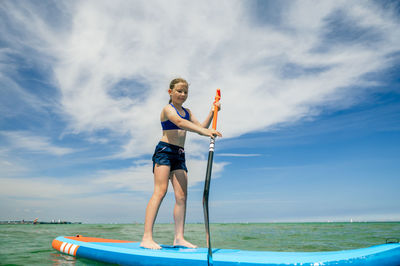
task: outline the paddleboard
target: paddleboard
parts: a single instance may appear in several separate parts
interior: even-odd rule
[[[52,245],[54,249],[63,253],[78,257],[90,259],[102,262],[111,263],[122,265],[187,265],[194,266],[199,265],[203,266],[207,265],[207,248],[202,248],[192,249],[188,248],[163,245],[161,250],[151,250],[140,247],[140,242],[118,240],[88,237],[78,236],[73,237],[69,236],[60,236],[53,240]],[[400,265],[400,243],[390,243],[359,249],[323,252],[284,252],[254,251],[223,249],[213,249],[213,266],[239,265],[241,266],[280,265],[311,265],[315,266],[324,265]]]

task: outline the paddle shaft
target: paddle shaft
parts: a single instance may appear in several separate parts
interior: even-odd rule
[[[215,141],[215,137],[211,137],[210,139],[209,152],[207,166],[205,181],[204,191],[203,198],[203,207],[205,223],[206,235],[208,251],[207,258],[208,265],[211,266],[213,265],[212,254],[211,240],[210,236],[209,219],[209,210],[208,205],[209,193],[211,178],[213,160]],[[221,96],[219,88],[217,94],[215,98],[214,106],[213,123],[212,125],[213,129],[216,129],[218,109],[216,105]]]
[[[212,257],[212,251],[210,234],[209,223],[209,211],[208,204],[209,192],[211,177],[213,159],[214,151],[214,147],[215,139],[211,137],[210,142],[209,153],[208,158],[206,175],[205,180],[204,192],[203,197],[203,207],[205,224],[208,253],[207,258],[208,264],[209,266],[213,264]]]

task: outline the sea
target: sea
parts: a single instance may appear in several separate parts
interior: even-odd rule
[[[400,222],[351,222],[346,223],[214,223],[210,225],[212,246],[218,248],[269,251],[331,251],[361,248],[386,243],[386,239],[400,239]],[[0,225],[0,265],[108,265],[102,263],[62,254],[52,249],[52,240],[58,236],[73,236],[78,235],[136,241],[140,241],[143,231],[143,224],[22,224],[9,225]],[[203,224],[186,224],[185,231],[185,236],[187,240],[201,247],[206,247],[205,229]],[[173,244],[174,224],[156,224],[154,228],[154,236],[156,241],[161,244]]]

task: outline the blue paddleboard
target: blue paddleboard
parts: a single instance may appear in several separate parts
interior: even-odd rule
[[[52,244],[53,248],[63,253],[78,257],[90,259],[98,261],[123,265],[187,265],[194,266],[199,265],[203,266],[207,265],[207,253],[208,249],[204,248],[190,249],[189,248],[168,246],[162,245],[162,250],[151,250],[140,247],[140,242],[127,241],[97,238],[78,236],[74,237],[60,236],[53,240]],[[322,252],[283,252],[253,251],[222,249],[213,249],[213,266],[239,265],[241,266],[280,265],[365,265],[400,265],[400,243],[391,243],[359,249],[338,251]]]

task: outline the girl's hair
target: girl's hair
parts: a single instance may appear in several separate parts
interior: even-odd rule
[[[187,87],[188,86],[190,85],[188,83],[185,79],[181,78],[177,78],[173,79],[170,83],[169,89],[173,90],[174,86],[179,83],[185,83]],[[172,101],[170,98],[169,103],[173,102]]]

